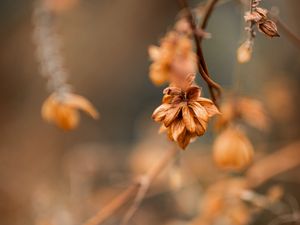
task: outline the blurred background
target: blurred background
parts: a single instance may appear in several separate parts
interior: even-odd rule
[[[92,215],[121,190],[129,184],[133,175],[143,173],[154,162],[168,146],[168,142],[164,136],[157,133],[158,127],[151,119],[152,112],[160,104],[163,87],[155,87],[148,78],[148,74],[150,62],[147,50],[149,45],[158,44],[159,40],[173,25],[179,10],[176,0],[151,0],[146,1],[134,0],[80,0],[70,10],[57,14],[55,21],[63,46],[62,54],[67,68],[70,74],[69,80],[75,91],[91,100],[101,114],[101,120],[95,121],[83,115],[79,128],[71,132],[63,132],[54,126],[43,121],[40,114],[41,105],[49,94],[46,88],[46,81],[40,74],[38,61],[35,56],[36,48],[32,38],[33,28],[32,14],[34,5],[33,1],[1,0],[0,5],[0,72],[1,76],[0,89],[0,134],[0,225],[19,225],[36,224],[41,225],[80,224]],[[243,12],[240,5],[234,0],[217,7],[210,20],[207,31],[212,34],[212,38],[204,41],[203,46],[209,69],[215,80],[228,90],[234,86],[233,82],[238,76],[240,81],[239,91],[241,95],[252,96],[264,102],[272,120],[270,133],[261,133],[250,130],[250,136],[253,140],[258,156],[261,152],[270,153],[281,147],[299,140],[299,96],[300,48],[286,37],[279,28],[280,38],[269,39],[259,34],[255,41],[253,59],[250,63],[241,65],[236,62],[236,50],[243,41]],[[218,177],[219,171],[213,166],[210,153],[213,133],[209,132],[192,144],[182,157],[183,163],[188,162],[192,174],[201,185],[191,185],[175,196],[171,195],[168,187],[173,178],[163,179],[154,186],[154,197],[147,199],[135,217],[133,224],[185,224],[178,222],[193,218],[197,213],[198,200],[205,185]],[[299,16],[300,1],[294,0],[271,0],[261,2],[265,8],[277,7],[281,19],[294,32],[300,35]],[[287,192],[299,200],[300,176],[299,167],[271,181],[283,186]],[[194,7],[203,1],[190,1]],[[113,219],[106,224],[116,224],[117,219]],[[170,174],[174,174],[174,167],[170,166]],[[205,86],[201,80],[197,78],[200,85]],[[182,173],[188,173],[183,165]],[[187,183],[195,183],[187,178]],[[208,97],[206,88],[203,94]],[[264,219],[258,219],[258,225]]]

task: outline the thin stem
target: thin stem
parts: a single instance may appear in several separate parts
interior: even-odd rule
[[[203,18],[202,22],[200,26],[201,29],[204,30],[206,29],[208,22],[209,19],[212,13],[215,6],[218,2],[220,0],[210,0],[207,4],[206,8],[205,13],[203,16]],[[203,39],[203,37],[199,37],[200,41],[200,43]]]
[[[169,149],[166,153],[145,175],[138,179],[130,186],[113,199],[112,201],[105,206],[94,216],[82,225],[99,225],[106,221],[110,217],[115,213],[123,206],[130,201],[133,196],[137,196],[132,207],[128,210],[128,218],[126,218],[127,221],[133,216],[139,206],[145,195],[148,189],[148,186],[152,184],[155,179],[165,168],[178,152],[177,148],[174,147]]]
[[[201,46],[200,38],[199,37],[197,28],[194,17],[191,11],[187,2],[187,0],[179,0],[179,2],[181,6],[185,11],[186,12],[186,16],[190,24],[191,28],[192,29],[196,47],[196,53],[198,57],[198,64],[197,62],[198,69],[200,74],[207,84],[208,86],[211,97],[214,103],[217,105],[217,97],[219,97],[221,93],[221,86],[215,82],[210,78],[205,60],[203,54]]]

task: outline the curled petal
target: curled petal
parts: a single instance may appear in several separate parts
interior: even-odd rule
[[[200,97],[198,101],[205,109],[207,112],[209,117],[211,117],[217,114],[221,114],[217,107],[215,105],[210,99]]]
[[[170,129],[172,136],[173,140],[177,141],[179,136],[185,131],[185,125],[182,119],[178,119],[174,121],[171,126]]]
[[[196,129],[196,125],[194,115],[192,111],[188,106],[186,106],[182,108],[182,115],[184,123],[186,127],[189,131],[193,133]]]
[[[193,110],[194,113],[196,118],[197,118],[199,122],[203,121],[207,122],[209,117],[208,114],[208,113],[204,107],[198,102],[195,102],[193,101],[189,103],[189,107]]]
[[[189,131],[185,130],[185,131],[181,133],[181,136],[180,134],[177,140],[178,145],[184,150],[190,142],[190,141],[193,136]]]
[[[179,113],[181,109],[181,107],[179,106],[171,106],[173,107],[169,107],[169,108],[166,112],[165,117],[163,121],[165,126],[168,127],[169,127],[174,120],[175,120]]]
[[[166,115],[166,111],[170,108],[170,105],[168,104],[163,104],[161,105],[155,109],[152,115],[152,119],[157,122],[162,122],[164,119]]]
[[[176,87],[168,87],[164,89],[163,94],[168,95],[179,95],[183,92],[182,91],[180,88]]]
[[[191,101],[196,100],[200,97],[201,93],[201,89],[197,86],[191,86],[191,87],[187,89],[187,99],[189,99]]]
[[[205,132],[207,128],[207,122],[206,122],[202,120],[201,119],[201,124],[200,122],[196,120],[195,123],[196,121],[196,128],[195,132],[197,135],[198,136],[202,136]]]
[[[85,112],[95,119],[98,119],[99,115],[97,111],[90,101],[83,97],[79,95],[72,94],[68,94],[65,96],[64,103],[68,106],[77,109],[79,109]]]

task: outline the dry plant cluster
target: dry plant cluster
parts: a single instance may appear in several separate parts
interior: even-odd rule
[[[298,142],[279,150],[273,155],[266,156],[259,161],[252,163],[255,156],[255,148],[247,133],[247,127],[251,127],[260,132],[267,132],[270,126],[270,121],[262,102],[250,97],[242,96],[237,92],[225,91],[216,81],[217,76],[210,74],[203,52],[202,43],[206,38],[213,38],[214,34],[209,34],[206,29],[210,16],[214,13],[214,9],[224,1],[212,0],[191,9],[187,0],[178,0],[180,9],[174,26],[162,37],[157,45],[151,45],[148,50],[151,63],[149,70],[149,76],[154,85],[160,86],[165,85],[161,102],[153,112],[152,117],[154,121],[160,124],[159,133],[165,133],[170,142],[170,146],[163,156],[156,158],[155,163],[145,174],[135,179],[130,186],[102,207],[99,212],[86,221],[83,225],[96,225],[103,224],[117,213],[120,208],[126,208],[121,224],[129,224],[149,190],[154,181],[167,168],[169,163],[175,159],[180,152],[179,148],[183,150],[187,149],[191,143],[202,136],[211,128],[214,132],[216,137],[212,146],[213,156],[216,167],[225,171],[226,176],[219,176],[206,188],[198,214],[188,221],[179,224],[205,225],[212,224],[228,224],[245,225],[250,223],[255,215],[265,210],[272,210],[279,207],[279,216],[286,203],[284,199],[284,190],[279,186],[273,186],[264,193],[257,193],[255,189],[276,175],[297,166],[300,162],[299,157],[295,158],[300,146]],[[68,72],[64,65],[61,49],[61,40],[56,32],[54,18],[75,5],[79,1],[71,0],[40,0],[35,2],[33,15],[34,31],[34,41],[37,47],[36,54],[40,67],[40,72],[47,80],[47,85],[51,95],[43,103],[41,114],[45,121],[52,123],[65,130],[75,129],[79,123],[79,114],[78,110],[82,110],[96,120],[99,116],[97,111],[87,99],[74,93],[67,80]],[[262,6],[263,0],[237,1],[241,8],[248,7],[244,13],[246,38],[237,50],[237,62],[246,63],[251,60],[257,30],[271,41],[280,36],[276,24],[283,26],[278,17]],[[300,222],[299,211],[294,211],[283,219]],[[286,35],[297,43],[297,38],[287,27],[283,27],[281,35]],[[206,85],[210,95],[205,97],[201,87],[197,84],[196,77],[199,73],[202,85]],[[284,157],[292,162],[276,168],[272,163]],[[178,184],[182,178],[178,176],[178,171],[173,171],[174,182]],[[186,152],[181,153],[183,159]]]

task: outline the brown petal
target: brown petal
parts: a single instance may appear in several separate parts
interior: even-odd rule
[[[172,124],[170,128],[173,140],[177,141],[179,136],[185,131],[185,125],[182,119],[176,119]]]
[[[184,150],[190,142],[191,138],[193,137],[189,131],[185,130],[186,131],[182,132],[180,136],[178,137],[177,142],[180,147]]]
[[[195,121],[194,114],[191,109],[187,106],[184,106],[182,109],[182,115],[184,123],[186,127],[189,131],[193,133],[194,131],[195,133],[196,127]]]
[[[215,105],[210,99],[204,98],[200,97],[202,98],[199,98],[198,102],[204,107],[207,112],[209,117],[211,117],[215,115],[216,114],[221,114],[218,109]]]
[[[176,87],[168,87],[163,90],[163,94],[168,95],[179,95],[183,92],[182,91],[180,88]]]
[[[192,101],[193,102],[189,102],[189,106],[193,111],[195,115],[195,117],[199,120],[200,124],[202,120],[203,121],[207,122],[208,120],[208,113],[204,107],[198,102]]]
[[[195,100],[200,97],[201,91],[201,89],[197,86],[190,86],[192,87],[188,88],[186,92],[187,92],[187,99],[191,100],[189,101]]]
[[[169,108],[166,112],[166,113],[165,117],[163,121],[165,126],[168,127],[169,127],[174,120],[175,120],[179,113],[181,109],[181,107],[179,106],[171,106],[173,107],[169,107]]]
[[[64,103],[70,107],[77,109],[79,109],[85,112],[95,119],[98,119],[99,115],[97,111],[91,103],[90,101],[83,97],[79,95],[71,94],[67,94],[65,97]]]
[[[157,122],[162,122],[164,119],[166,115],[167,110],[170,108],[170,104],[163,104],[161,105],[155,109],[152,115],[152,119]]]
[[[196,131],[197,136],[202,136],[205,132],[207,128],[207,122],[206,122],[202,120],[201,119],[201,124],[197,119],[196,121],[196,128],[195,133]]]
[[[162,101],[162,103],[169,103],[167,104],[171,103],[171,102],[173,98],[173,96],[168,95],[164,95]]]

